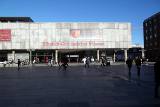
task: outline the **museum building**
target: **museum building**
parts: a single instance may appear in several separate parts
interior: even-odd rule
[[[70,62],[80,62],[82,58],[87,57],[94,57],[98,62],[100,58],[110,56],[115,62],[116,53],[119,49],[124,51],[124,60],[128,59],[127,58],[127,49],[131,48],[131,23],[121,22],[35,22],[29,17],[0,17],[0,60],[12,60],[17,61],[17,59],[26,60],[32,62],[33,59],[38,58],[39,62],[48,62],[49,59],[53,58],[57,63],[61,58],[63,56],[67,56]]]

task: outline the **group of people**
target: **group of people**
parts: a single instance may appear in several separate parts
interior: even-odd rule
[[[106,59],[108,58],[101,57],[100,60],[101,66],[110,66],[110,62]]]
[[[58,61],[59,69],[60,70],[63,66],[63,68],[66,72],[66,68],[67,70],[69,60],[68,59],[65,55],[64,58],[63,56],[59,62]]]
[[[155,86],[155,92],[154,96],[155,98],[159,98],[159,94],[160,80],[160,60],[158,57],[154,65],[154,72]],[[138,57],[135,59],[135,63],[137,68],[137,74],[139,80],[140,78],[140,73],[142,60]],[[133,60],[129,57],[126,62],[127,65],[129,70],[128,75],[130,80],[131,78],[131,71]]]
[[[95,61],[93,57],[89,58],[91,57],[84,57],[82,60],[82,61],[84,64],[85,68],[88,67],[89,68],[90,63],[94,63]]]
[[[141,59],[142,58],[138,57],[134,60],[137,68],[137,75],[140,80],[140,75],[141,63]],[[133,60],[129,57],[126,62],[127,65],[129,70],[128,75],[130,80],[131,78],[131,71]]]

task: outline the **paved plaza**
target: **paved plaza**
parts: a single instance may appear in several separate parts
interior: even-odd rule
[[[153,65],[142,65],[141,76],[140,80],[137,78],[135,65],[133,65],[132,70],[132,75],[131,80],[128,80],[128,69],[126,65],[122,63],[114,63],[113,65],[106,67],[102,67],[96,64],[89,67],[91,68],[86,68],[81,64],[70,64],[66,72],[62,69],[58,70],[58,66],[51,67],[47,66],[36,66],[38,65],[33,66],[23,67],[18,72],[17,67],[5,67],[7,68],[0,67],[0,107],[160,107],[160,99],[154,99],[154,84]]]

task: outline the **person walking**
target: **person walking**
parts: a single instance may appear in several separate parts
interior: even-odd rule
[[[33,65],[34,67],[36,63],[36,59],[34,59],[33,61]]]
[[[86,62],[87,58],[85,56],[82,60],[82,61],[84,64],[84,66],[86,66]]]
[[[136,58],[135,63],[136,63],[137,71],[137,75],[140,80],[140,76],[141,64],[141,60],[138,56],[138,58]]]
[[[105,66],[105,60],[102,56],[101,58],[101,62],[100,60],[101,64],[101,66]]]
[[[90,60],[89,57],[86,58],[85,69],[87,65],[88,69],[89,67]]]
[[[157,98],[159,97],[159,93],[160,79],[160,60],[157,60],[155,64],[154,65],[154,71],[155,85],[155,96],[154,94],[155,98]]]
[[[62,59],[62,63],[59,68],[60,71],[61,67],[63,67],[64,71],[66,71],[68,64],[69,61],[67,57],[65,55]]]
[[[3,64],[4,69],[5,68],[7,64],[7,63],[6,59]]]
[[[20,70],[20,66],[21,62],[19,58],[18,60],[18,72]]]
[[[127,65],[129,70],[128,75],[130,81],[131,78],[131,71],[133,60],[129,57],[126,62]]]
[[[94,63],[94,57],[92,55],[91,62],[92,63]]]
[[[54,61],[52,57],[51,62],[51,68],[54,64]]]

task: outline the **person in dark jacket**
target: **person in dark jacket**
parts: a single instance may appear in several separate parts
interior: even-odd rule
[[[138,56],[138,58],[136,58],[135,63],[136,63],[137,71],[137,75],[140,80],[140,74],[141,64],[141,60]]]
[[[158,89],[159,91],[160,81],[160,60],[159,61],[158,59],[154,65],[154,72],[155,76],[154,74],[155,80],[155,98],[158,98],[159,97],[159,93]]]
[[[66,72],[66,70],[68,65],[68,61],[69,62],[67,57],[65,55],[62,59],[62,65],[61,63],[59,70],[61,67],[62,66],[63,67]]]
[[[21,62],[19,58],[18,61],[18,70],[19,72]]]
[[[90,60],[88,56],[86,59],[85,68],[88,67],[89,69]]]
[[[128,74],[130,80],[131,77],[131,69],[133,60],[129,57],[126,62],[127,66],[128,66],[129,71]]]

